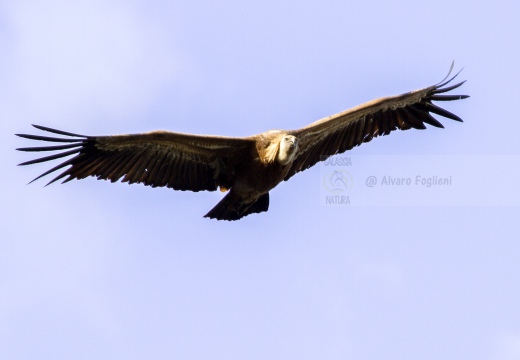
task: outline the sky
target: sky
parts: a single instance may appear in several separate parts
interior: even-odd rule
[[[25,1],[0,0],[0,197],[0,357],[4,359],[432,359],[520,360],[520,215],[518,118],[516,108],[520,91],[518,1],[357,2],[343,1],[147,1],[133,0]],[[331,169],[321,163],[271,190],[269,211],[234,222],[219,222],[201,217],[223,197],[221,192],[192,193],[88,179],[45,187],[45,179],[26,184],[52,165],[15,166],[33,157],[14,148],[35,145],[14,133],[38,133],[31,123],[89,135],[133,133],[162,129],[187,133],[246,136],[272,129],[294,129],[377,97],[393,95],[432,85],[443,79],[453,61],[465,84],[455,93],[472,95],[468,100],[441,104],[464,119],[463,124],[439,117],[446,129],[409,130],[378,138],[337,157],[339,170],[354,187],[347,189],[349,204],[325,203],[329,189],[324,182]],[[428,187],[415,183],[417,176],[451,178],[452,183]],[[372,193],[363,183],[369,174],[379,182]],[[388,178],[410,178],[413,184],[388,185]]]

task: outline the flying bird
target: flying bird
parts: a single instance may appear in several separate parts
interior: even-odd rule
[[[230,137],[188,134],[165,131],[155,131],[137,134],[106,136],[89,136],[72,133],[33,124],[37,129],[63,136],[62,137],[21,134],[15,134],[23,138],[59,143],[53,146],[17,148],[29,152],[60,151],[54,154],[19,164],[26,165],[39,163],[74,155],[36,178],[30,182],[68,166],[70,166],[50,181],[47,185],[64,178],[63,183],[92,176],[105,180],[138,183],[153,187],[168,187],[175,190],[214,191],[219,188],[228,194],[204,216],[219,220],[237,220],[250,214],[265,212],[269,206],[269,191],[283,181],[287,181],[294,175],[333,155],[341,153],[381,135],[387,135],[394,130],[425,129],[425,123],[443,129],[442,124],[430,114],[434,114],[462,122],[460,117],[432,103],[434,101],[448,101],[464,99],[468,95],[448,95],[444,94],[462,85],[465,81],[447,86],[458,74],[447,80],[449,73],[444,80],[433,86],[395,96],[379,98],[317,121],[297,130],[273,130],[247,137]]]

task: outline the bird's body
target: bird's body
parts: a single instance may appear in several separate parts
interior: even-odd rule
[[[271,130],[250,138],[254,147],[247,152],[242,162],[238,163],[234,170],[235,174],[230,191],[206,216],[212,218],[232,220],[239,214],[243,216],[253,213],[267,211],[269,203],[269,191],[285,179],[291,168],[297,149],[296,138],[282,131]],[[292,146],[284,146],[282,146],[292,140]]]
[[[42,174],[37,179],[66,166],[70,166],[49,183],[67,177],[63,182],[93,176],[114,182],[122,178],[123,182],[144,184],[152,187],[165,186],[178,190],[200,191],[204,190],[213,191],[218,188],[229,193],[205,216],[222,220],[237,220],[249,214],[267,211],[269,204],[269,191],[281,182],[334,154],[340,153],[380,135],[386,135],[395,129],[425,128],[425,123],[438,127],[443,127],[429,112],[462,122],[459,117],[433,104],[432,101],[446,101],[462,99],[467,95],[438,95],[458,87],[463,83],[444,88],[453,78],[443,83],[397,96],[377,99],[346,111],[320,120],[298,130],[273,130],[244,138],[184,134],[165,131],[157,131],[141,134],[106,136],[85,136],[34,125],[38,129],[65,136],[61,138],[22,134],[17,135],[26,138],[67,144],[55,146],[22,148],[18,149],[24,151],[66,151],[20,164],[26,165],[55,159],[71,155],[75,156]]]

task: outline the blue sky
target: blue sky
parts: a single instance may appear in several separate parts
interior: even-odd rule
[[[0,147],[1,151],[0,304],[0,354],[7,359],[143,359],[468,359],[511,360],[520,358],[520,266],[518,164],[519,156],[517,102],[520,91],[518,3],[511,1],[449,1],[427,2],[264,1],[253,4],[237,1],[21,1],[0,1]],[[401,195],[389,206],[321,206],[321,169],[317,165],[271,191],[270,211],[232,223],[212,221],[201,217],[221,199],[222,193],[190,193],[97,181],[92,178],[43,188],[45,181],[25,185],[49,166],[15,167],[31,156],[13,150],[31,143],[12,134],[32,132],[31,123],[92,135],[142,132],[157,129],[194,133],[245,136],[276,128],[293,129],[377,97],[396,94],[435,84],[444,77],[453,58],[466,83],[459,92],[472,98],[445,106],[465,119],[463,124],[443,119],[445,129],[411,130],[379,138],[346,154],[357,160],[369,155],[379,174],[390,173],[411,155],[423,165],[442,157],[433,167],[444,174],[465,174],[466,183],[451,191],[465,200],[438,206],[425,201],[410,207],[405,200],[422,192]]]

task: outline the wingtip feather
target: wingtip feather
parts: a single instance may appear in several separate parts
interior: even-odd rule
[[[41,125],[31,124],[31,125],[37,129],[61,135],[68,136],[76,137],[89,138],[89,137],[84,135],[72,133],[60,130],[47,127]]]

